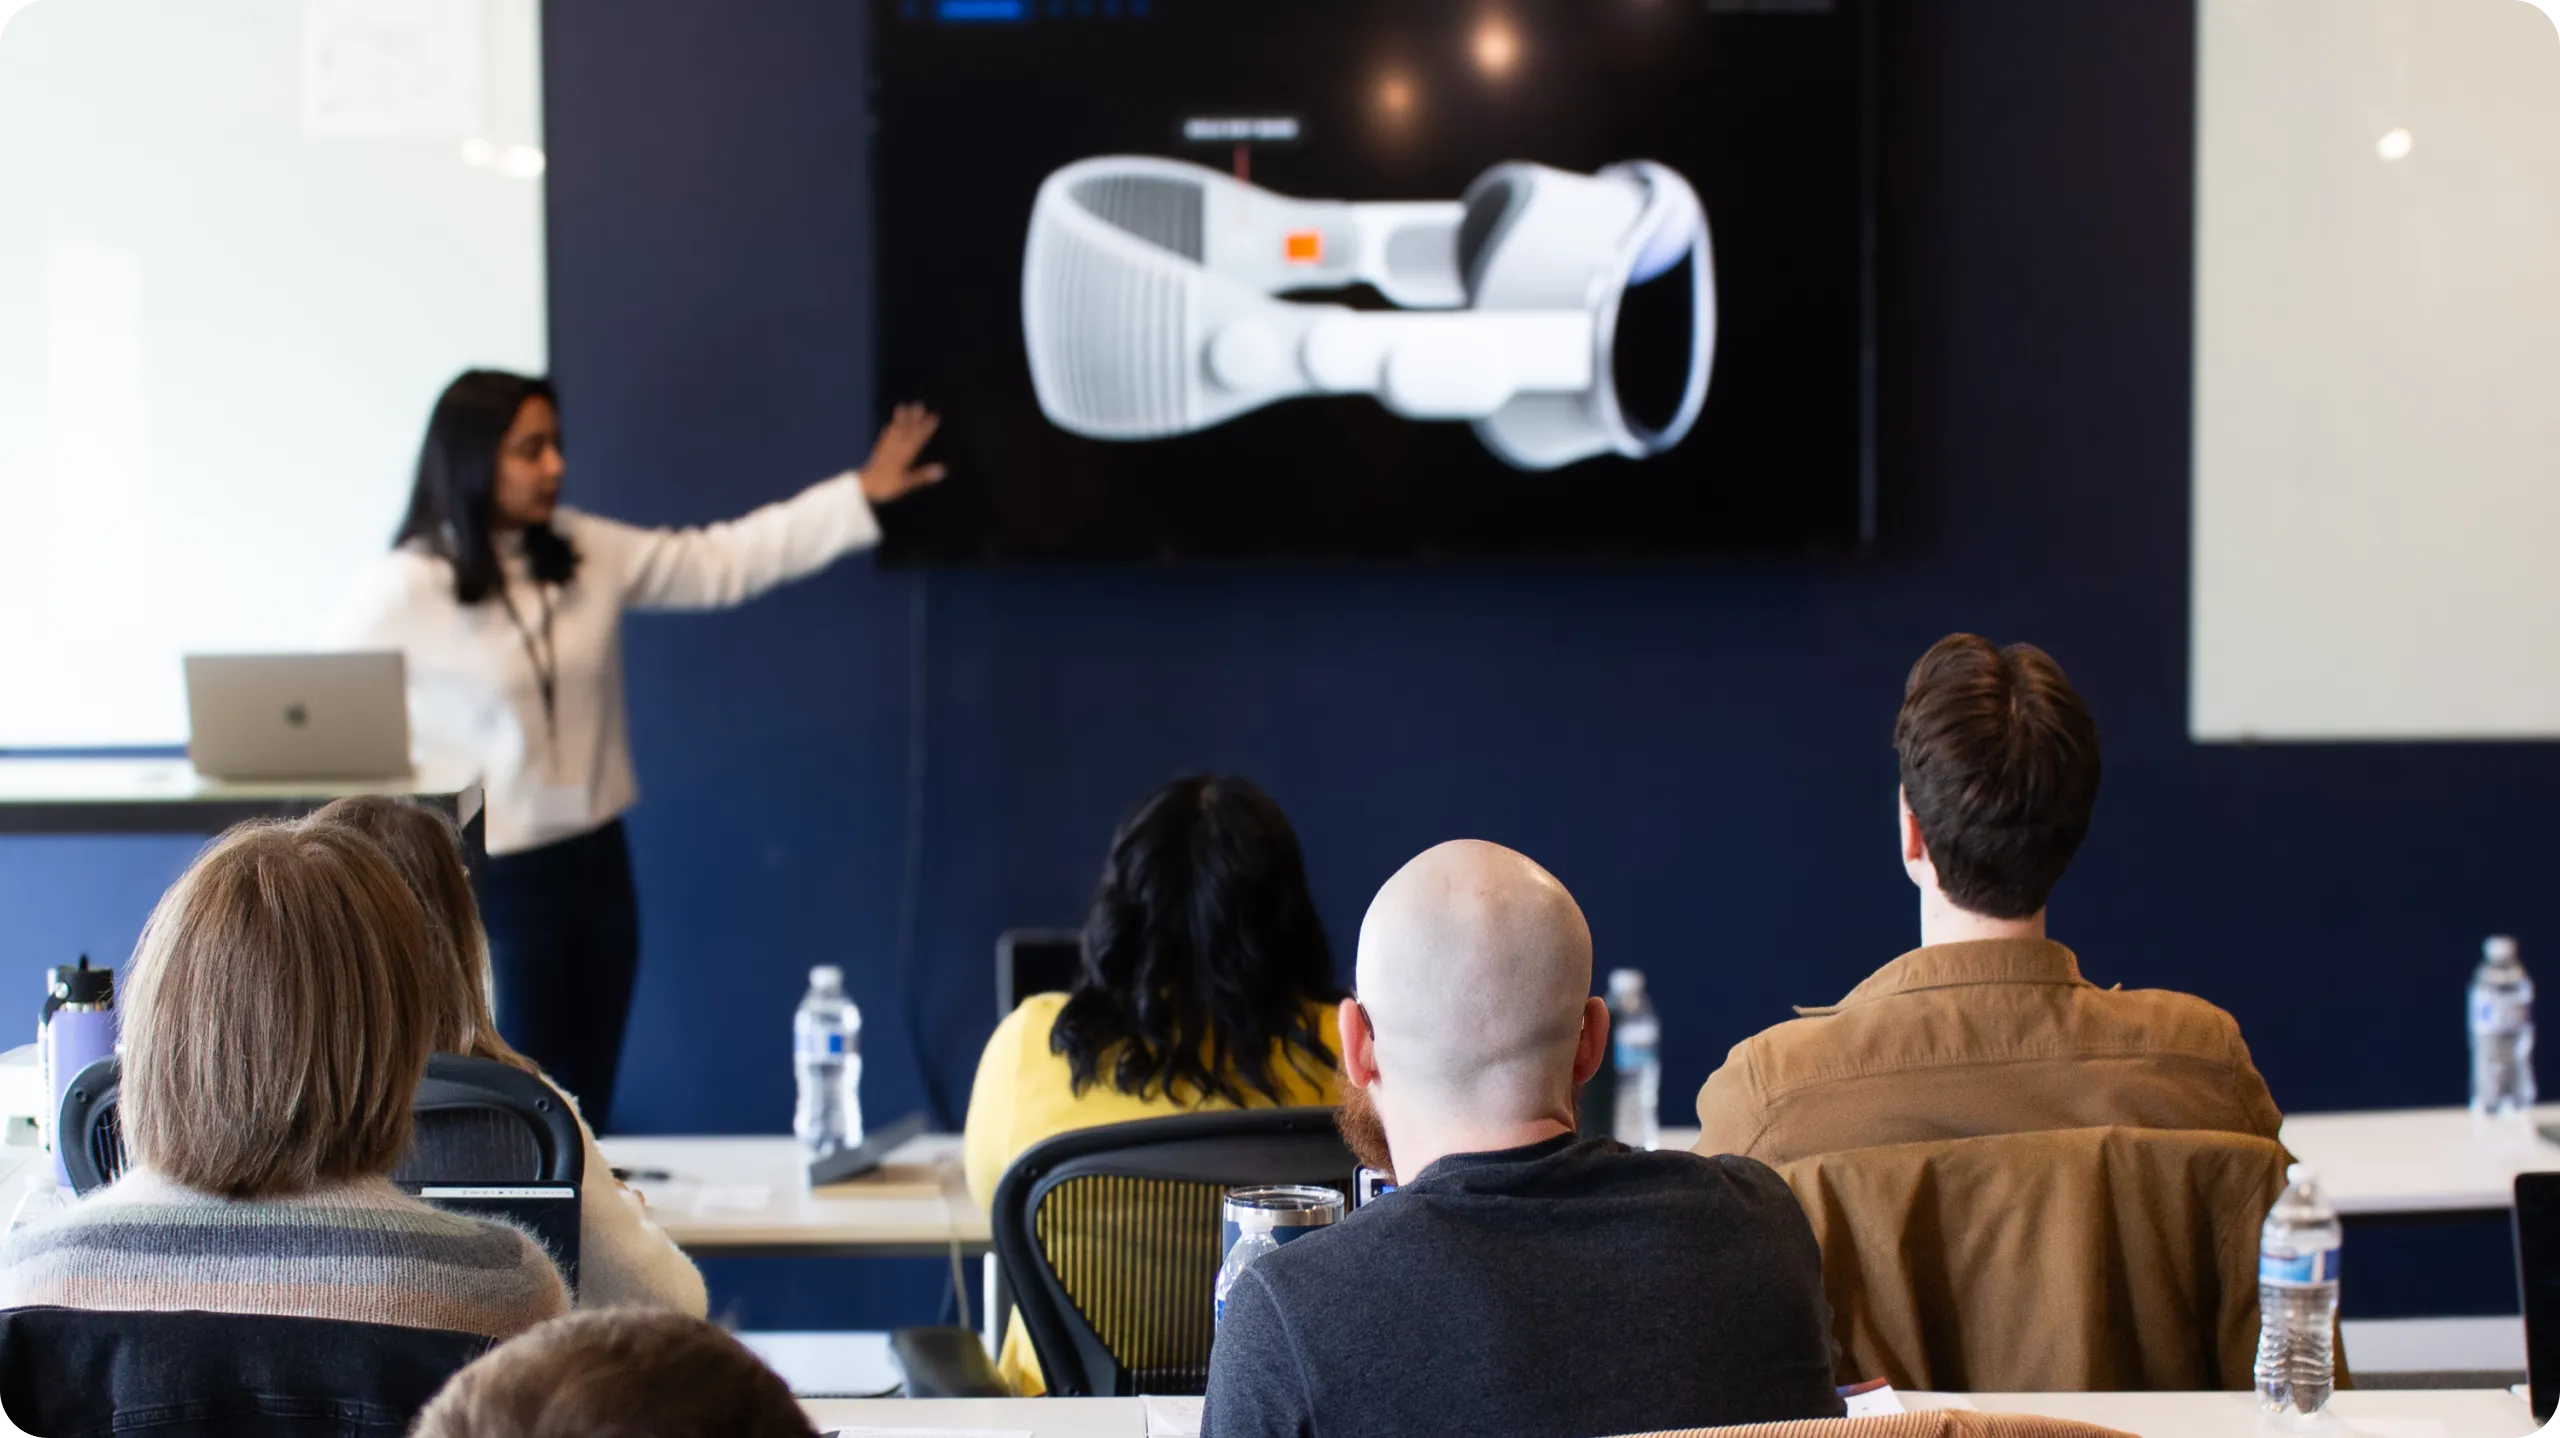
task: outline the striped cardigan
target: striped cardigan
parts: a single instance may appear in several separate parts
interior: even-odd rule
[[[0,1242],[0,1308],[48,1305],[93,1310],[198,1311],[310,1317],[463,1332],[503,1339],[568,1309],[563,1279],[541,1248],[517,1228],[437,1211],[380,1178],[335,1184],[290,1197],[237,1201],[206,1195],[137,1169],[62,1214]]]

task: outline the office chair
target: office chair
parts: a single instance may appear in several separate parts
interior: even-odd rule
[[[2250,1388],[2258,1331],[2257,1253],[2260,1221],[2284,1185],[2288,1155],[2276,1141],[2245,1134],[2100,1126],[1859,1148],[1799,1159],[1780,1167],[1820,1242],[1842,1383],[1884,1378],[1902,1390],[1973,1392],[2204,1390]],[[2341,1353],[2339,1387],[2349,1386]]]
[[[1214,1282],[1222,1257],[1222,1199],[1230,1187],[1270,1184],[1321,1184],[1351,1195],[1356,1162],[1336,1131],[1330,1107],[1193,1113],[1069,1131],[1036,1144],[1014,1161],[998,1184],[992,1211],[993,1244],[1052,1395],[1202,1394],[1214,1335]]]
[[[583,1178],[583,1142],[566,1102],[537,1078],[502,1063],[441,1053],[432,1057],[413,1104],[415,1127],[411,1148],[391,1177],[405,1184],[577,1184]],[[118,1117],[120,1061],[112,1055],[87,1065],[66,1088],[55,1134],[75,1193],[84,1195],[115,1180],[127,1162]]]
[[[482,1335],[313,1318],[192,1312],[97,1311],[31,1306],[0,1313],[0,1404],[17,1430],[66,1438],[148,1431],[155,1438],[402,1438],[425,1405],[451,1375],[494,1345]]]

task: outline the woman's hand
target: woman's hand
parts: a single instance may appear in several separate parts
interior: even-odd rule
[[[939,417],[920,403],[899,404],[877,439],[872,454],[859,470],[859,481],[866,498],[875,505],[892,502],[917,489],[943,479],[946,469],[939,463],[917,465],[917,457],[939,428]]]

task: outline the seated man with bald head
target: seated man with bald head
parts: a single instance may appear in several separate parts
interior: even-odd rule
[[[1819,1248],[1793,1196],[1773,1171],[1751,1159],[1637,1150],[1575,1133],[1576,1093],[1607,1055],[1609,1012],[1591,993],[1592,940],[1578,905],[1552,875],[1522,855],[1489,843],[1444,843],[1407,864],[1376,895],[1359,934],[1356,996],[1340,1005],[1344,1134],[1364,1163],[1393,1172],[1398,1190],[1257,1260],[1229,1290],[1212,1360],[1202,1438],[1439,1433],[1567,1438],[1838,1415]]]

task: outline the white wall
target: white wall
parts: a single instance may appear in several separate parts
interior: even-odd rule
[[[537,0],[42,0],[15,10],[0,0],[0,618],[0,746],[174,742],[185,736],[180,653],[309,647],[353,576],[388,545],[432,398],[457,371],[476,364],[539,372],[546,366]]]
[[[2560,184],[2560,39],[2550,18],[2523,0],[2200,0],[2191,729],[2200,740],[2560,736]]]

